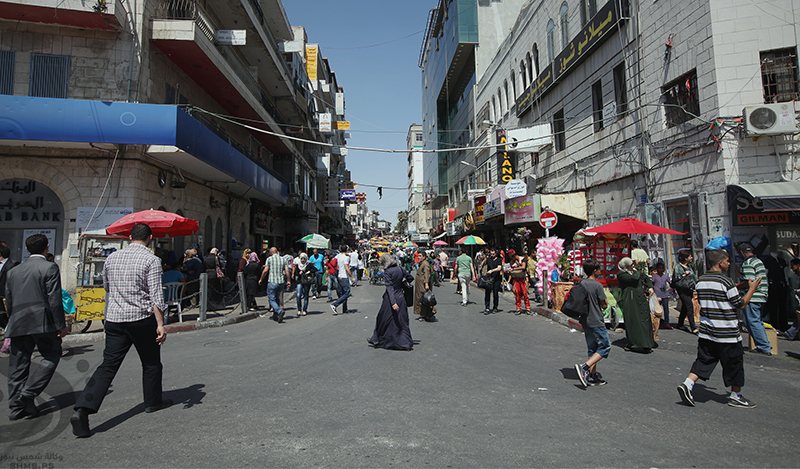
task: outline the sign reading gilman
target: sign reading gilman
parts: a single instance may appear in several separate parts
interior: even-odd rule
[[[506,184],[515,178],[516,174],[514,165],[516,154],[516,152],[510,152],[508,151],[506,130],[498,128],[496,131],[497,155],[497,164],[498,184]]]

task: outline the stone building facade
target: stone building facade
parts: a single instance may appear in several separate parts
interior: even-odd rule
[[[162,249],[181,252],[192,245],[206,252],[211,246],[229,251],[232,258],[245,247],[290,246],[306,232],[320,232],[343,238],[346,228],[344,211],[323,206],[329,185],[341,183],[337,175],[345,172],[344,157],[330,149],[345,144],[342,132],[319,132],[318,113],[331,113],[333,122],[343,119],[343,90],[319,48],[314,49],[314,70],[307,66],[309,56],[304,29],[291,26],[279,0],[245,2],[139,1],[107,3],[97,10],[87,2],[61,2],[57,8],[46,1],[5,2],[0,17],[0,191],[7,191],[0,237],[12,247],[12,259],[24,258],[24,236],[38,229],[51,236],[51,250],[61,266],[63,283],[68,289],[75,287],[79,237],[88,229],[101,229],[116,215],[153,208],[174,212],[199,220],[201,230],[191,237],[159,239]],[[307,141],[299,142],[285,138],[290,135]]]

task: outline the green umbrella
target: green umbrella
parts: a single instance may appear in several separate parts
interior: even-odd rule
[[[311,248],[326,249],[330,247],[330,240],[321,235],[317,234],[310,234],[297,241],[302,243],[306,243],[307,248]]]
[[[469,235],[462,238],[457,241],[456,240],[456,244],[472,245],[483,245],[487,244],[482,238],[473,235]]]

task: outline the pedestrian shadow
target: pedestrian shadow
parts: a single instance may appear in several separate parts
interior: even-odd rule
[[[163,398],[173,400],[174,405],[183,404],[183,408],[189,408],[202,403],[202,399],[206,394],[202,389],[206,385],[202,384],[197,384],[184,388],[163,392]],[[109,431],[118,425],[139,414],[143,413],[145,409],[144,403],[140,403],[131,409],[104,422],[93,429],[93,433],[101,433]]]
[[[723,404],[727,404],[729,395],[726,391],[722,394],[717,393],[717,388],[713,387],[709,387],[699,382],[694,385],[692,391],[692,395],[696,403],[705,403],[711,401]],[[682,404],[682,401],[678,401],[677,404]]]
[[[560,369],[562,376],[565,380],[578,381],[574,386],[579,389],[585,391],[586,389],[581,382],[577,372],[573,366],[568,368],[564,368]]]
[[[64,345],[63,348],[67,353],[62,356],[61,360],[67,361],[71,359],[73,356],[82,355],[86,353],[91,352],[95,350],[94,344],[86,344],[88,345],[72,346]]]
[[[787,357],[796,359],[800,359],[800,354],[794,352],[788,351],[785,352],[785,353]]]

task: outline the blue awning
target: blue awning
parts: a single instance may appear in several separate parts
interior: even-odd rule
[[[244,155],[188,114],[176,106],[164,105],[0,95],[0,139],[13,140],[151,145],[173,146],[241,183],[253,188],[278,203],[285,204],[288,198],[288,187],[272,174]]]

